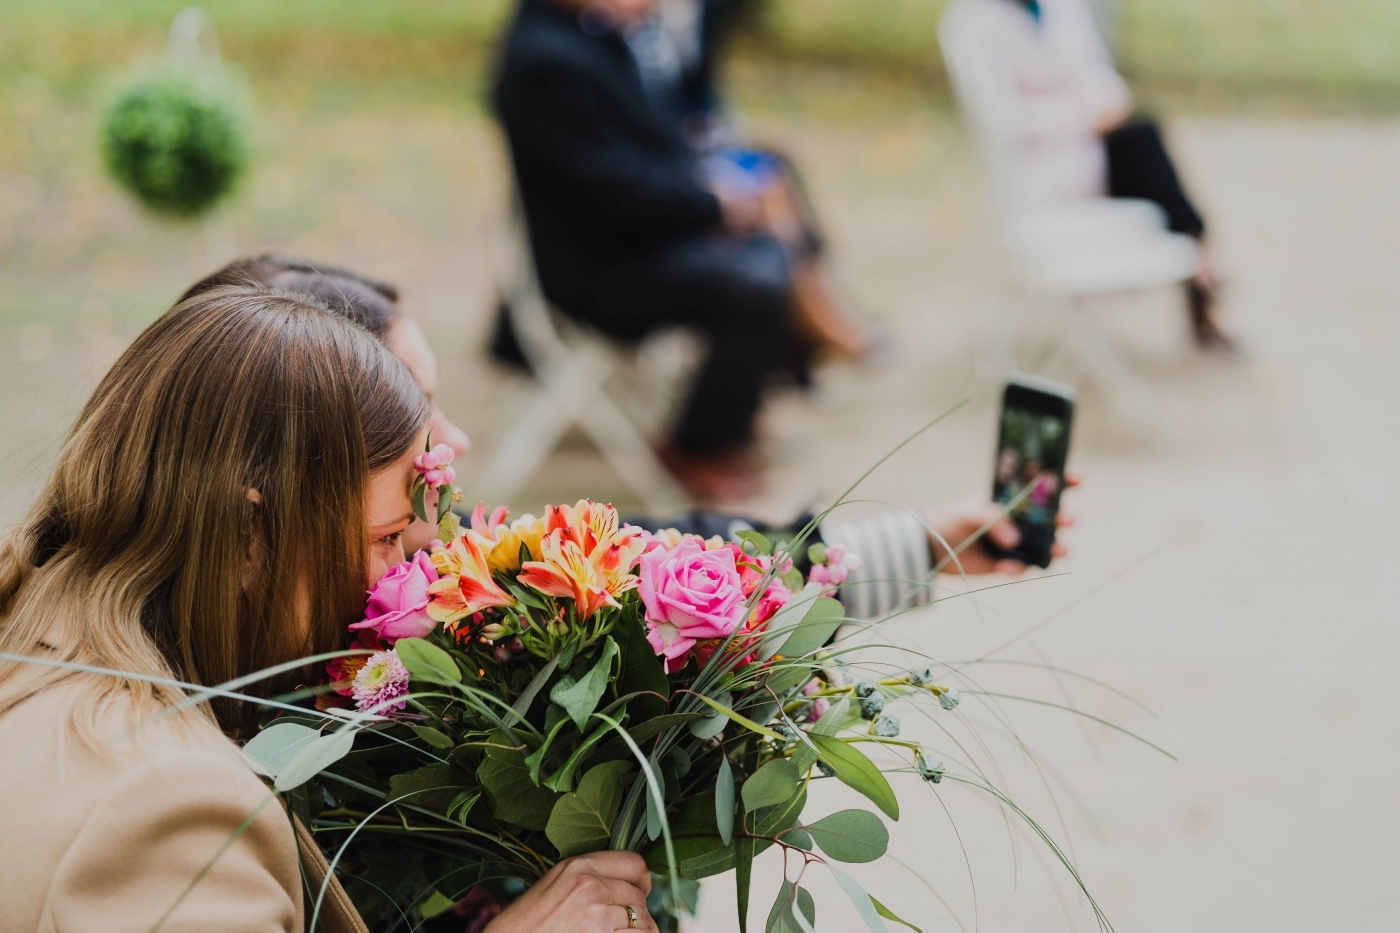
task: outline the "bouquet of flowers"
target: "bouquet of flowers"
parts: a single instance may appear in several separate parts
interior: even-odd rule
[[[390,572],[370,594],[365,618],[351,626],[352,646],[328,665],[329,688],[316,704],[326,715],[280,713],[244,748],[247,759],[276,782],[343,871],[351,894],[371,922],[468,912],[479,930],[507,898],[565,857],[607,848],[642,852],[658,879],[650,908],[662,923],[694,905],[698,878],[735,872],[740,930],[746,930],[752,860],[777,845],[801,868],[777,892],[767,930],[813,932],[816,910],[802,876],[813,865],[827,868],[874,932],[899,919],[838,866],[882,858],[889,836],[883,816],[897,821],[901,806],[884,770],[908,770],[935,784],[945,768],[915,742],[901,740],[892,702],[922,700],[943,711],[955,711],[960,697],[922,666],[877,680],[854,679],[836,633],[845,616],[833,592],[859,560],[839,547],[741,532],[731,541],[644,530],[622,524],[613,507],[586,500],[510,521],[505,510],[477,506],[465,525],[452,510],[450,451],[440,446],[419,457],[415,509],[437,517],[440,541]],[[810,782],[827,778],[847,783],[873,805],[810,818],[804,811]],[[903,764],[884,769],[862,749],[877,746]]]

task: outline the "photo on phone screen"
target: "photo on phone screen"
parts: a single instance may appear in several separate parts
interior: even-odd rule
[[[1020,543],[1016,548],[1002,552],[1007,557],[1041,567],[1049,566],[1064,478],[1073,408],[1073,390],[1069,387],[1043,380],[1021,377],[1007,385],[1000,417],[993,495],[996,502],[1009,508],[1009,514],[1021,532]]]

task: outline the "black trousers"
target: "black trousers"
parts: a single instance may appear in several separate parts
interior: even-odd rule
[[[1200,238],[1205,232],[1204,221],[1183,189],[1172,160],[1166,149],[1159,125],[1149,118],[1135,117],[1129,122],[1105,135],[1107,155],[1109,195],[1116,198],[1136,198],[1151,201],[1162,207],[1168,217],[1168,226],[1172,231]]]
[[[561,303],[565,311],[622,341],[638,341],[657,329],[678,325],[700,332],[707,340],[710,348],[674,431],[674,443],[685,452],[704,455],[749,443],[764,384],[773,373],[801,369],[802,347],[789,322],[792,285],[788,254],[782,245],[772,238],[707,235],[680,240],[594,273],[582,295]]]

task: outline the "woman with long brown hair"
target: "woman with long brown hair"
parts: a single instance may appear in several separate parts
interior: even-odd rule
[[[7,835],[0,857],[0,931],[301,931],[305,882],[326,870],[312,844],[298,853],[294,824],[229,741],[249,733],[258,708],[226,697],[191,706],[183,684],[209,687],[343,645],[344,626],[363,608],[364,590],[404,557],[400,536],[411,520],[412,457],[423,447],[430,405],[407,368],[366,331],[334,315],[310,296],[246,287],[217,288],[181,302],[138,337],[97,387],[59,455],[56,471],[25,521],[0,546],[0,823]],[[593,933],[629,928],[629,906],[644,904],[649,878],[640,858],[622,852],[565,860],[487,928],[493,933],[566,930]],[[364,929],[344,895],[334,884],[328,929]],[[248,692],[265,697],[295,683],[302,671],[252,685]],[[643,909],[639,928],[653,929]]]

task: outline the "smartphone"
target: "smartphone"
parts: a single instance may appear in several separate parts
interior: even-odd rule
[[[1022,534],[1018,546],[1012,549],[1001,548],[983,539],[996,555],[1043,568],[1050,564],[1071,431],[1075,394],[1071,386],[1028,375],[1016,374],[1005,388],[1000,416],[992,498],[1006,508]]]

